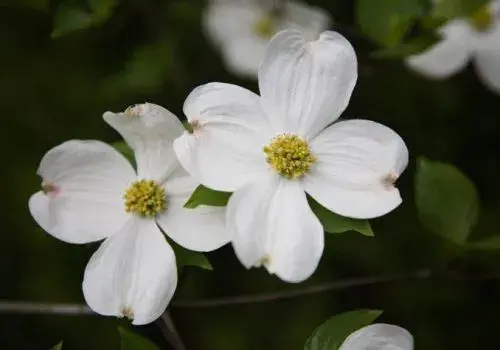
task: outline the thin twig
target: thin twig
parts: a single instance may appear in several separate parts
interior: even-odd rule
[[[168,336],[166,335],[167,340],[171,338],[171,344],[174,348],[176,350],[186,350],[186,348],[182,339],[174,323],[168,310],[162,314],[161,319],[165,325],[167,330],[168,330],[169,335]]]
[[[49,314],[73,316],[78,315],[91,315],[95,313],[87,306],[82,304],[36,302],[27,302],[0,300],[0,313],[32,314]]]
[[[231,305],[258,303],[294,298],[324,292],[380,283],[388,283],[414,279],[424,279],[432,276],[443,277],[450,280],[465,281],[470,281],[493,280],[500,279],[500,275],[474,276],[463,275],[450,271],[439,273],[424,269],[410,273],[395,275],[386,275],[348,279],[317,284],[299,289],[290,290],[267,293],[243,295],[238,296],[187,301],[178,300],[171,303],[171,307],[186,308],[204,308]],[[93,311],[87,306],[83,304],[30,302],[18,301],[0,300],[0,313],[33,314],[42,314],[65,315],[71,316],[78,315],[92,315]]]
[[[420,270],[413,273],[387,276],[388,275],[356,278],[323,283],[309,286],[301,289],[289,290],[269,293],[242,295],[238,296],[197,300],[191,301],[175,301],[171,303],[171,307],[188,308],[200,308],[221,306],[228,305],[256,303],[293,298],[307,295],[359,286],[381,283],[387,283],[410,279],[427,278],[432,274],[429,270]],[[34,302],[0,300],[0,313],[37,314],[74,315],[90,315],[94,313],[88,306],[80,304],[69,304]],[[168,314],[164,320],[167,326]]]
[[[191,301],[176,301],[171,305],[175,307],[190,308],[203,308],[238,304],[238,305],[273,301],[294,298],[328,291],[344,289],[352,287],[381,283],[387,283],[410,279],[416,279],[427,278],[431,276],[430,270],[420,270],[412,273],[388,276],[379,276],[356,278],[318,284],[299,289],[275,292],[262,294],[244,295],[232,297],[206,299]]]

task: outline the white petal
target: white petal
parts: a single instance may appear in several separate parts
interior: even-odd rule
[[[253,79],[257,78],[258,72],[267,50],[268,40],[261,38],[256,35],[252,35],[252,36],[236,39],[222,46],[222,52],[227,69],[236,75]]]
[[[173,151],[173,141],[182,134],[185,130],[182,124],[176,116],[161,106],[149,103],[145,103],[131,107],[124,113],[118,113],[106,112],[103,117],[105,121],[119,132],[125,140],[135,152],[139,178],[151,179],[161,183],[175,168],[179,166]]]
[[[489,88],[497,93],[500,93],[500,24],[497,29],[488,35],[488,37],[481,44],[481,49],[476,54],[475,61],[477,70],[481,79]]]
[[[248,268],[262,264],[271,272],[286,282],[300,282],[306,279],[315,271],[323,251],[324,243],[324,237],[322,225],[311,210],[299,182],[284,180],[276,176],[270,176],[266,179],[250,184],[235,192],[230,198],[227,209],[227,228],[232,236],[232,241],[236,254],[244,266]]]
[[[186,132],[173,144],[176,154],[182,165],[196,180],[213,189],[227,191],[233,191],[255,175],[267,171],[267,166],[262,148],[270,138],[265,118],[261,110],[258,96],[247,90],[234,85],[218,83],[211,83],[195,88],[187,98],[184,105],[184,111],[191,123],[199,123],[192,134]]]
[[[366,120],[350,120],[336,123],[326,129],[315,139],[310,144],[311,150],[317,159],[310,171],[302,180],[305,190],[321,204],[330,210],[341,215],[354,218],[371,218],[384,215],[398,206],[402,201],[399,192],[392,184],[406,168],[408,161],[408,151],[402,139],[394,131],[380,124]]]
[[[250,1],[234,3],[234,1],[218,2],[212,1],[210,5],[205,10],[202,21],[205,31],[213,42],[218,45],[226,44],[234,40],[252,35],[253,24],[263,15],[262,9],[256,4],[252,4]]]
[[[54,187],[54,191],[46,194],[42,192],[35,193],[29,200],[29,208],[32,215],[37,222],[45,231],[59,239],[69,243],[85,243],[99,240],[108,236],[118,230],[127,218],[122,197],[126,188],[135,177],[134,170],[127,160],[110,146],[99,141],[88,141],[72,140],[55,147],[45,154],[37,172],[42,178],[44,184],[48,184]]]
[[[362,328],[351,334],[344,342],[338,350],[413,350],[413,336],[405,329],[394,325],[386,324],[373,324]]]
[[[307,40],[315,40],[320,33],[327,30],[332,21],[329,13],[323,9],[318,7],[308,5],[308,4],[297,1],[289,1],[285,3],[285,22],[287,28],[296,28],[303,31]]]
[[[284,132],[296,132],[303,136],[311,137],[315,135],[326,126],[338,118],[347,106],[357,78],[357,61],[355,52],[350,43],[342,35],[331,31],[323,32],[316,41],[306,42],[302,33],[296,30],[286,30],[277,34],[271,41],[259,74],[259,86],[265,110],[271,118],[277,129]]]
[[[83,284],[83,290],[86,302],[95,312],[104,315],[133,318],[133,324],[139,325],[152,322],[164,312],[175,291],[177,283],[177,274],[175,257],[172,249],[153,220],[144,219],[133,217],[127,221],[121,230],[106,240],[94,254],[86,267]]]
[[[213,207],[201,206],[194,209],[184,208],[184,205],[197,185],[196,181],[191,176],[185,176],[176,178],[171,181],[167,180],[165,187],[168,203],[168,207],[166,211],[157,217],[157,222],[169,237],[173,239],[178,244],[190,250],[199,251],[211,251],[219,248],[229,242],[229,236],[224,226],[225,220],[225,207]]]
[[[426,77],[439,79],[446,78],[465,68],[474,49],[475,44],[473,35],[469,25],[463,20],[453,20],[441,29],[440,32],[443,37],[442,41],[436,44],[422,53],[408,57],[406,61],[408,66]]]

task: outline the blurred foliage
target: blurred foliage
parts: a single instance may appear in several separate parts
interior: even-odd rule
[[[380,2],[369,0],[358,0],[356,10],[357,18],[360,28],[366,36],[383,46],[392,47],[400,43],[416,20],[423,15],[424,11],[423,7],[420,1],[410,0],[388,0]]]
[[[382,313],[382,311],[376,310],[356,310],[337,315],[331,318],[317,328],[307,340],[303,350],[337,350],[348,336],[355,331],[374,322]]]
[[[433,31],[445,19],[474,12],[485,2],[481,0],[392,0],[376,7],[376,1],[310,0],[311,4],[327,9],[335,20],[334,28],[347,36],[358,52],[359,79],[350,104],[342,118],[363,117],[386,124],[401,134],[411,152],[410,164],[398,184],[405,202],[391,214],[371,221],[376,237],[370,239],[354,233],[326,235],[325,253],[314,277],[298,286],[284,283],[260,269],[245,270],[235,257],[230,245],[207,255],[214,272],[184,267],[175,299],[181,301],[254,293],[284,291],[351,277],[413,272],[424,268],[434,272],[430,278],[401,280],[315,294],[281,301],[210,308],[172,308],[171,312],[188,349],[215,350],[300,349],[316,327],[334,314],[361,308],[385,310],[379,321],[397,324],[412,331],[419,349],[489,349],[497,345],[499,303],[500,242],[499,236],[500,184],[497,179],[500,168],[499,108],[500,98],[481,86],[471,68],[447,81],[429,81],[407,70],[400,61],[374,59],[374,52],[389,48],[393,51],[384,57],[399,58],[433,43]],[[83,303],[81,284],[84,268],[96,245],[68,245],[47,235],[35,224],[27,209],[28,198],[40,187],[36,172],[39,160],[48,149],[68,139],[99,139],[109,142],[119,141],[119,136],[101,120],[104,110],[120,111],[132,104],[148,101],[163,105],[182,118],[182,103],[193,87],[211,81],[231,82],[259,91],[255,82],[235,78],[225,71],[219,53],[208,41],[201,24],[205,0],[132,0],[112,1],[0,0],[1,89],[2,123],[0,142],[3,152],[1,221],[4,225],[0,237],[0,295],[1,299]],[[104,317],[0,314],[1,349],[49,349],[62,339],[65,349],[120,349],[117,325],[128,327],[128,321]],[[474,183],[481,201],[481,211],[471,236],[465,227],[473,227],[471,217],[461,217],[449,227],[447,219],[439,219],[439,229],[416,211],[422,198],[414,189],[415,177],[423,176],[415,161],[419,155],[440,163],[431,185],[447,185],[438,179],[456,168],[468,176],[468,180],[459,175],[459,183]],[[161,350],[169,348],[156,322],[145,327],[134,327],[133,332],[154,342]],[[441,204],[431,216],[459,208],[463,200],[475,200],[468,184],[465,197]],[[415,40],[426,41],[416,49],[406,47]],[[467,249],[453,242],[467,236]]]
[[[121,350],[160,350],[157,346],[147,339],[137,335],[121,327],[118,328],[120,334],[121,340]]]
[[[51,350],[62,350],[63,342],[60,342],[60,343],[54,346]]]

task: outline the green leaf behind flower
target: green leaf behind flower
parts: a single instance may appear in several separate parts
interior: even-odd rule
[[[92,26],[101,24],[107,20],[112,15],[113,11],[117,4],[117,0],[89,0],[88,7],[78,4],[62,3],[57,10],[54,20],[53,30],[51,34],[52,38],[56,38],[79,30],[86,29]]]
[[[308,196],[309,205],[318,218],[322,224],[326,232],[331,233],[341,233],[349,231],[355,231],[360,233],[366,236],[374,236],[374,233],[368,220],[356,219],[349,218],[341,216],[330,211],[317,202],[312,197]]]
[[[120,141],[109,144],[114,148],[126,158],[134,167],[136,166],[135,157],[134,151],[131,149],[125,141]]]
[[[461,17],[468,16],[481,9],[481,7],[486,6],[489,2],[489,0],[440,0],[434,2],[434,5],[431,11],[431,17],[438,18],[448,19],[452,19],[457,17]]]
[[[399,44],[415,22],[425,12],[420,0],[386,0],[382,1],[366,0],[358,0],[356,3],[356,12],[358,25],[364,33],[375,42],[384,47],[393,47]]]
[[[62,4],[57,11],[54,20],[54,26],[53,30],[51,34],[52,38],[56,38],[75,31],[87,28],[93,23],[92,13],[85,9],[74,5]]]
[[[348,336],[355,331],[374,322],[383,312],[380,310],[373,310],[361,309],[340,314],[331,318],[317,328],[315,330],[305,343],[304,350],[337,350]]]
[[[177,264],[178,269],[181,270],[185,266],[191,266],[198,267],[203,269],[212,271],[213,268],[206,256],[202,253],[189,250],[182,247],[171,240],[169,242],[173,249],[175,253]]]
[[[417,163],[417,170],[415,180],[416,204],[420,220],[430,230],[456,243],[461,244],[465,243],[477,221],[479,210],[479,199],[477,191],[473,183],[457,168],[449,164],[434,161],[424,158],[420,158]]]
[[[121,341],[121,350],[159,350],[161,349],[149,340],[129,331],[126,328],[118,327],[120,335]]]
[[[214,206],[226,206],[230,196],[232,194],[229,192],[216,191],[208,188],[200,184],[193,192],[190,197],[184,205],[185,208],[193,209],[201,205]]]
[[[397,46],[389,48],[378,50],[371,53],[371,57],[378,59],[399,59],[404,58],[408,56],[418,54],[426,50],[440,41],[441,40],[440,36],[430,33],[408,41]]]

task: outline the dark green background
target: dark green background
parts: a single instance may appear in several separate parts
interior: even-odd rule
[[[184,270],[175,300],[188,300],[299,288],[318,283],[351,277],[410,272],[423,268],[435,271],[452,270],[471,278],[451,279],[438,273],[427,279],[379,284],[301,297],[290,300],[248,305],[207,308],[171,308],[172,315],[189,349],[213,350],[300,349],[313,329],[334,314],[357,308],[383,309],[382,321],[401,325],[414,333],[417,349],[483,349],[497,347],[500,328],[499,283],[495,280],[476,280],[482,276],[500,274],[500,255],[493,252],[459,253],[456,247],[424,229],[418,221],[413,200],[413,181],[416,157],[420,155],[456,164],[477,184],[483,208],[474,238],[498,234],[500,206],[500,156],[500,97],[488,91],[480,84],[471,68],[450,80],[439,82],[428,81],[410,72],[398,61],[376,61],[368,55],[375,48],[355,26],[352,3],[344,0],[310,1],[327,9],[335,18],[337,28],[356,46],[359,62],[359,80],[345,118],[362,117],[386,124],[402,135],[410,150],[410,164],[399,183],[404,199],[403,205],[388,216],[371,221],[377,238],[368,238],[356,233],[328,235],[326,250],[318,270],[310,280],[300,285],[285,284],[261,270],[244,271],[229,246],[208,256],[214,267],[214,273],[190,267]],[[118,135],[103,123],[101,116],[105,110],[121,111],[131,104],[147,101],[163,105],[182,118],[182,102],[193,87],[211,81],[235,83],[257,91],[256,82],[240,80],[225,72],[218,53],[205,38],[199,23],[205,1],[122,0],[110,19],[99,26],[51,39],[52,21],[58,2],[35,1],[0,1],[0,147],[2,151],[0,231],[0,299],[64,302],[83,302],[80,285],[85,264],[97,245],[76,246],[63,243],[45,234],[32,219],[27,208],[28,197],[39,188],[40,179],[35,174],[40,159],[48,149],[68,139],[99,139],[110,142],[118,140]],[[127,322],[96,316],[36,316],[0,314],[0,349],[47,349],[64,339],[64,349],[119,349],[118,325]],[[156,324],[133,329],[163,347],[168,348]]]

